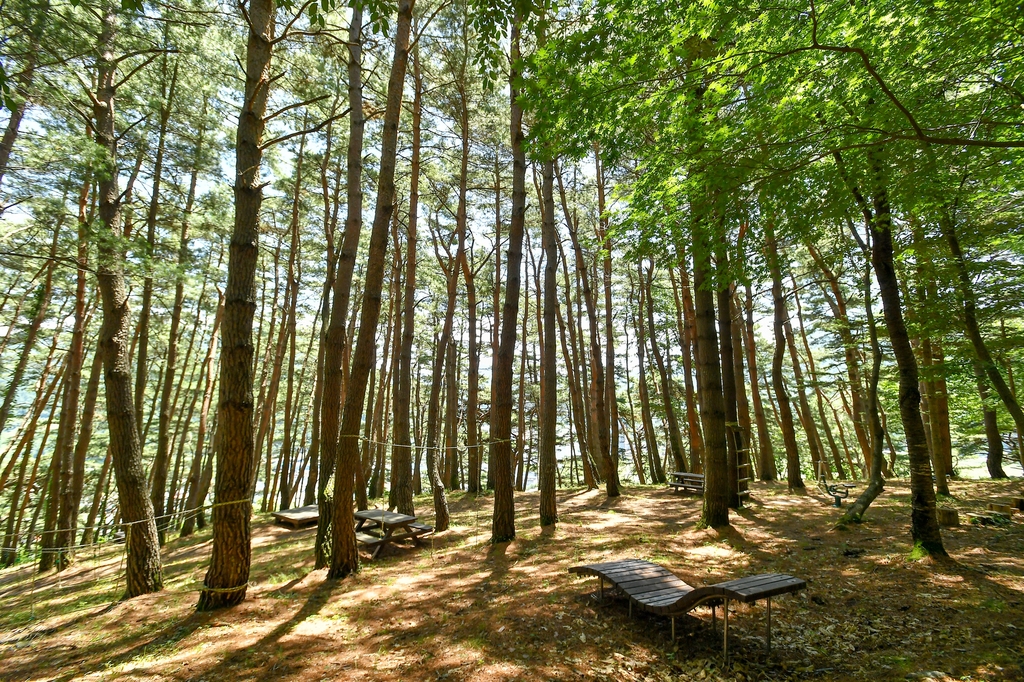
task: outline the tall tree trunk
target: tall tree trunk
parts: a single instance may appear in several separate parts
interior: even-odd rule
[[[97,82],[98,86],[93,105],[96,141],[105,151],[109,165],[115,170],[98,181],[99,214],[108,238],[97,240],[98,259],[96,272],[101,295],[103,320],[99,343],[104,364],[108,432],[118,490],[121,517],[126,525],[127,553],[126,598],[160,590],[163,582],[157,531],[142,462],[142,451],[132,395],[132,382],[128,345],[131,336],[127,286],[124,276],[125,255],[119,246],[122,236],[122,205],[118,182],[114,104],[117,82],[116,73],[118,62],[111,51],[116,43],[117,17],[109,2],[102,10],[102,25],[98,43]]]
[[[597,227],[598,232],[597,236],[602,252],[602,276],[605,310],[605,375],[604,379],[605,403],[609,425],[609,446],[608,455],[610,460],[606,465],[610,473],[606,479],[606,489],[610,497],[619,496],[618,465],[619,439],[618,410],[616,395],[615,356],[614,343],[615,332],[612,311],[612,279],[611,241],[609,235],[608,217],[605,207],[605,186],[604,171],[599,148],[595,145],[594,150],[599,213]]]
[[[690,471],[682,447],[681,437],[675,412],[670,374],[667,370],[662,354],[657,341],[657,328],[655,324],[653,300],[653,263],[648,269],[645,283],[646,299],[646,312],[650,336],[651,350],[661,378],[662,393],[669,435],[669,443],[676,471],[681,472]]]
[[[362,163],[365,122],[363,110],[362,79],[362,6],[359,0],[352,0],[347,48],[349,54],[348,67],[349,129],[346,178],[347,196],[347,213],[344,233],[337,263],[326,342],[320,436],[322,441],[318,480],[318,495],[319,519],[315,549],[315,566],[322,569],[330,562],[333,532],[335,473],[338,469],[339,435],[347,343],[346,324],[351,293],[352,279],[362,225]]]
[[[76,498],[73,502],[73,509],[79,509],[83,492],[85,463],[92,437],[95,409],[98,396],[99,381],[102,374],[102,358],[98,347],[95,351],[86,390],[80,424],[78,439],[75,447],[74,460],[75,478],[74,485]],[[100,476],[104,485],[108,474],[110,462],[110,452],[108,447],[104,460],[103,470]],[[91,529],[86,529],[83,533],[81,544],[86,545],[90,544],[93,536]],[[94,521],[96,512],[90,508],[89,519],[85,525],[91,526]],[[79,472],[81,472],[81,482],[79,482]]]
[[[331,316],[331,295],[336,275],[337,255],[335,244],[335,237],[340,207],[341,174],[341,162],[340,157],[334,170],[335,180],[333,192],[329,189],[328,178],[328,171],[333,139],[333,123],[328,123],[324,156],[320,171],[321,185],[324,208],[324,229],[326,244],[326,274],[323,286],[320,313],[321,322],[318,347],[317,364],[313,395],[312,422],[312,433],[307,460],[309,472],[303,499],[303,506],[316,504],[320,469],[320,454],[322,446],[321,421],[325,375],[325,364],[327,345],[327,334]]]
[[[932,555],[946,556],[936,516],[935,494],[931,478],[932,473],[927,441],[921,416],[918,368],[904,321],[894,263],[891,215],[887,190],[883,177],[884,172],[879,150],[871,149],[868,154],[871,167],[874,219],[871,223],[872,241],[872,262],[880,290],[886,324],[899,370],[900,408],[908,450],[911,470],[912,534],[916,549]]]
[[[541,351],[540,421],[538,459],[538,481],[540,496],[540,523],[542,527],[556,524],[558,520],[555,494],[556,488],[555,472],[557,465],[556,453],[557,405],[557,396],[555,312],[558,305],[556,285],[557,245],[558,236],[554,216],[554,165],[551,159],[544,161],[542,166],[543,182],[543,204],[542,239],[544,254],[543,325],[543,343]]]
[[[647,327],[644,318],[645,306],[649,296],[645,283],[642,264],[638,262],[638,283],[639,295],[638,308],[634,312],[634,322],[637,332],[638,382],[638,391],[641,404],[641,414],[653,483],[666,483],[666,475],[662,465],[651,411],[649,390],[647,385],[646,364]]]
[[[864,255],[865,263],[863,283],[866,318],[872,355],[872,362],[865,408],[871,440],[871,450],[866,460],[869,464],[869,481],[867,487],[847,509],[837,525],[861,521],[868,507],[884,489],[883,468],[884,463],[883,446],[885,435],[878,409],[878,386],[882,356],[877,334],[871,290],[871,249],[858,235],[851,220],[847,222]],[[872,217],[865,205],[865,221],[870,239]]]
[[[340,431],[340,439],[335,472],[331,562],[328,577],[339,580],[358,569],[358,556],[355,538],[353,510],[351,505],[354,467],[358,464],[358,428],[362,420],[367,378],[369,373],[381,303],[381,296],[389,227],[395,206],[395,188],[394,179],[397,150],[398,128],[409,47],[409,40],[414,0],[400,0],[393,62],[387,90],[387,102],[384,116],[377,198],[366,264],[363,302],[356,345],[353,352]]]
[[[774,314],[774,332],[775,344],[772,369],[772,382],[778,404],[779,420],[784,439],[787,461],[787,482],[790,490],[801,490],[805,488],[800,469],[799,452],[796,439],[795,424],[782,370],[787,343],[785,328],[788,323],[788,315],[783,294],[781,268],[779,262],[778,248],[772,224],[769,221],[766,225],[765,247],[772,284],[772,291]]]
[[[276,0],[251,0],[245,22],[249,28],[247,41],[244,97],[237,128],[234,199],[235,212],[224,301],[216,462],[216,483],[214,492],[212,556],[197,607],[202,612],[243,602],[247,590],[251,558],[250,526],[251,506],[251,483],[255,474],[253,407],[253,319],[256,307],[255,286],[263,186],[260,177],[266,109],[271,79],[270,71],[275,29]]]
[[[685,254],[682,254],[679,265],[679,279],[678,286],[673,268],[669,268],[670,281],[673,287],[673,297],[682,348],[682,362],[684,370],[684,394],[686,405],[690,455],[689,461],[694,471],[698,473],[702,470],[701,458],[704,450],[704,441],[697,406],[697,397],[693,379],[694,370],[693,361],[696,351],[693,303]],[[656,334],[652,328],[651,335],[653,340]],[[696,372],[699,386],[700,375]]]
[[[66,550],[73,545],[82,486],[84,482],[85,453],[78,459],[76,447],[76,426],[78,422],[78,408],[85,351],[85,333],[89,315],[86,311],[86,286],[88,262],[88,230],[85,224],[80,222],[78,238],[74,324],[67,366],[67,372],[58,431],[57,445],[61,462],[60,477],[60,503],[57,522],[58,531],[53,548]],[[57,557],[57,568],[62,569],[68,566],[73,558],[69,551],[62,551]]]
[[[704,463],[705,482],[703,506],[699,526],[716,528],[729,525],[726,418],[722,372],[719,362],[719,346],[715,326],[714,294],[710,275],[708,271],[711,249],[700,233],[705,227],[694,218],[693,230],[694,256],[694,287],[695,323],[701,414],[705,442]]]
[[[576,258],[576,268],[581,278],[583,296],[586,305],[589,333],[591,376],[594,385],[591,396],[591,407],[593,411],[597,437],[598,455],[601,473],[606,485],[606,494],[611,498],[619,495],[615,461],[612,455],[612,450],[609,413],[610,409],[607,400],[606,377],[599,339],[599,328],[594,294],[591,289],[587,263],[579,242],[576,229],[570,225],[569,231]]]
[[[299,231],[302,183],[302,169],[306,136],[301,135],[296,162],[296,178],[293,194],[291,222],[290,226],[291,238],[288,266],[288,295],[285,325],[287,330],[289,351],[288,375],[286,389],[284,431],[281,454],[282,458],[280,492],[280,509],[284,510],[290,507],[293,492],[291,488],[291,470],[293,466],[293,441],[291,436],[293,423],[295,417],[293,409],[295,370],[296,366],[296,321],[298,292],[300,284],[296,271],[300,247]]]
[[[738,490],[748,490],[748,484],[755,476],[751,437],[753,432],[750,413],[750,405],[747,393],[744,372],[743,312],[738,294],[738,287],[734,282],[730,288],[732,345],[732,360],[734,375],[738,420],[737,444],[739,449],[737,469],[737,477],[747,481],[738,481]]]
[[[813,245],[807,244],[808,251],[826,279],[832,294],[830,297],[827,291],[822,291],[832,311],[837,323],[836,330],[843,347],[851,391],[851,417],[865,463],[870,461],[871,440],[860,369],[858,347],[852,333],[852,329],[847,310],[847,303],[839,283],[838,278]]]
[[[751,389],[751,396],[757,432],[758,452],[758,473],[761,481],[775,481],[779,477],[775,462],[775,456],[759,387],[756,353],[756,341],[754,333],[753,308],[753,298],[750,283],[745,286],[745,299],[744,303],[745,315],[744,328],[746,357]]]
[[[597,486],[590,464],[586,409],[581,388],[580,372],[576,370],[580,365],[576,342],[575,326],[571,320],[567,323],[559,306],[556,316],[559,326],[560,338],[567,378],[571,404],[572,424],[575,428],[575,439],[581,446],[581,465],[584,483],[589,491]],[[570,281],[564,252],[559,241],[556,245],[562,267],[567,306],[570,316],[572,311],[570,298],[568,294]],[[568,341],[565,335],[568,327]]]
[[[164,373],[165,377],[161,393],[159,413],[157,454],[153,464],[154,480],[151,495],[155,513],[158,517],[164,514],[164,500],[167,469],[170,459],[170,443],[171,397],[172,379],[176,373],[179,329],[184,299],[184,270],[190,259],[190,222],[193,209],[198,178],[198,169],[201,159],[204,131],[200,130],[199,137],[194,154],[194,167],[191,172],[190,183],[180,232],[174,300],[170,324]],[[158,522],[158,529],[161,544],[165,543],[168,521]],[[158,185],[159,177],[154,179],[154,191]],[[154,222],[156,209],[153,205],[152,209]],[[175,64],[175,77],[177,72],[177,64]]]
[[[1016,398],[999,371],[997,364],[988,349],[981,333],[977,315],[977,306],[971,277],[965,256],[958,239],[952,216],[945,210],[940,217],[940,225],[945,236],[952,254],[957,276],[957,287],[960,295],[964,316],[965,328],[977,358],[987,378],[1008,411],[1019,433],[1024,433],[1024,414]]]
[[[44,280],[38,291],[38,306],[28,326],[23,347],[4,396],[3,402],[0,406],[0,433],[2,433],[10,413],[40,328],[46,318],[53,287],[53,275],[58,261],[56,260],[58,240],[63,221],[59,220],[55,227],[49,251],[49,260],[45,270]]]
[[[724,405],[726,445],[726,495],[729,508],[740,509],[741,503],[738,493],[738,452],[743,446],[739,431],[736,384],[736,375],[734,369],[732,330],[732,307],[731,284],[727,282],[720,282],[717,291],[719,344],[721,367],[721,377]],[[716,246],[716,267],[722,272],[728,272],[728,261],[724,243],[720,241]]]
[[[174,100],[177,77],[177,61],[174,62],[172,73],[168,75],[168,63],[169,57],[166,53],[161,60],[160,86],[161,94],[157,147],[153,172],[153,183],[146,221],[147,229],[144,260],[147,274],[144,280],[142,303],[138,322],[135,391],[135,414],[138,430],[142,433],[143,408],[148,366],[148,348],[153,289],[153,271],[155,264],[156,227],[160,203],[160,191],[169,119]],[[163,501],[169,455],[161,451],[159,447],[153,466],[155,474],[151,494],[155,513],[158,517],[163,515]],[[164,387],[172,385],[173,370],[165,368],[169,375],[164,381]],[[159,530],[162,544],[164,533],[162,525]]]
[[[840,479],[846,479],[846,474],[843,468],[839,451],[827,419],[824,407],[825,400],[817,374],[811,349],[803,320],[802,307],[799,295],[799,288],[794,277],[791,272],[791,280],[793,284],[794,300],[796,307],[798,325],[803,345],[807,358],[807,364],[811,382],[815,393],[819,417],[821,421],[821,427],[824,432],[832,454],[835,467]],[[821,455],[824,461],[825,454],[822,448]]]
[[[985,374],[979,363],[975,362],[974,369],[982,407],[987,446],[986,466],[991,479],[1002,479],[1007,477],[1002,465],[1004,453],[1003,443],[1000,435],[996,411],[989,404],[989,394]]]
[[[389,506],[404,514],[414,515],[411,424],[412,360],[412,351],[415,340],[417,237],[421,143],[421,127],[423,82],[418,55],[418,48],[414,48],[413,63],[414,96],[412,114],[412,141],[410,177],[409,212],[406,234],[405,287],[403,296],[402,331],[400,343],[397,388],[393,404],[394,412],[394,445],[392,451],[392,471]]]
[[[216,375],[214,364],[214,359],[217,343],[218,333],[224,311],[224,295],[220,292],[207,352],[202,364],[202,373],[204,377],[204,387],[196,438],[195,450],[189,476],[189,485],[190,491],[186,502],[182,528],[180,537],[186,537],[192,534],[199,510],[203,504],[206,495],[202,490],[205,439],[208,428],[208,421]]]
[[[526,202],[525,176],[526,168],[522,119],[523,111],[518,101],[520,69],[520,35],[525,18],[521,8],[517,6],[511,37],[512,66],[510,72],[510,129],[513,166],[512,206],[510,219],[505,294],[501,320],[500,342],[496,359],[492,366],[491,444],[489,454],[492,463],[495,495],[492,522],[492,543],[502,543],[515,539],[514,507],[512,477],[512,453],[511,432],[513,363],[516,345]]]

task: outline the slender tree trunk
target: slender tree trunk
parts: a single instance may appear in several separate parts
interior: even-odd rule
[[[85,353],[85,332],[91,312],[86,311],[86,287],[88,260],[88,235],[84,225],[80,223],[78,244],[74,322],[71,344],[67,364],[67,371],[57,439],[57,446],[61,463],[59,482],[60,500],[57,522],[58,531],[53,548],[66,550],[73,546],[82,486],[84,482],[85,458],[76,457],[76,436],[82,371]],[[73,559],[69,551],[63,551],[55,559],[59,570],[68,566]]]
[[[873,182],[872,199],[875,219],[871,222],[872,242],[872,262],[880,290],[886,324],[894,354],[899,368],[900,408],[908,450],[911,470],[912,534],[916,549],[932,555],[946,556],[936,516],[935,492],[932,485],[930,457],[920,409],[919,381],[917,364],[903,318],[899,288],[894,265],[892,227],[888,195],[883,178],[883,168],[879,150],[869,150],[869,160]]]
[[[689,460],[694,472],[702,472],[701,460],[704,450],[704,441],[697,406],[697,392],[699,388],[700,378],[699,370],[694,372],[693,360],[697,352],[695,338],[694,309],[688,273],[686,267],[686,255],[683,253],[679,265],[679,278],[678,287],[673,268],[669,268],[670,281],[673,287],[673,298],[682,346],[682,360],[684,371],[684,385],[690,448],[690,456]],[[695,388],[693,378],[695,372],[697,376],[697,388]],[[651,338],[655,338],[655,331],[651,329]]]
[[[400,343],[397,388],[394,401],[394,444],[392,452],[392,473],[389,506],[404,514],[414,515],[411,424],[412,354],[415,337],[415,302],[417,279],[417,235],[421,141],[421,127],[423,80],[419,67],[418,48],[414,51],[413,64],[414,96],[412,114],[412,141],[410,179],[409,212],[406,235],[405,288],[403,297],[402,334]]]
[[[206,356],[203,361],[202,372],[204,378],[204,387],[196,438],[195,450],[189,476],[190,492],[187,499],[180,537],[186,537],[193,532],[199,508],[203,505],[205,494],[202,490],[202,485],[205,441],[216,376],[214,362],[218,333],[224,311],[224,295],[220,293]]]
[[[291,435],[295,416],[293,411],[294,383],[296,364],[296,321],[298,294],[300,283],[296,271],[300,247],[299,231],[302,182],[302,169],[306,136],[301,135],[296,162],[296,178],[293,195],[291,225],[290,223],[291,239],[288,267],[288,296],[285,326],[287,330],[289,352],[288,375],[286,388],[284,432],[281,455],[282,459],[281,467],[282,471],[280,487],[280,509],[284,510],[290,507],[292,495],[291,482],[291,469],[293,465],[293,441]]]
[[[1007,477],[1002,465],[1004,453],[1003,443],[1000,435],[996,411],[989,405],[989,395],[986,377],[980,363],[976,362],[974,368],[979,394],[981,400],[987,444],[987,450],[986,463],[989,474],[992,479],[1002,479]]]
[[[340,431],[340,439],[335,472],[331,562],[328,577],[336,580],[358,570],[358,556],[355,538],[353,510],[351,505],[354,467],[358,464],[358,428],[362,420],[367,378],[369,373],[377,325],[380,316],[381,296],[389,227],[395,206],[395,187],[394,180],[397,150],[398,127],[401,110],[403,85],[405,77],[414,0],[400,0],[399,5],[394,57],[387,92],[387,102],[384,116],[377,198],[366,265],[363,301],[358,334],[352,358]]]
[[[143,408],[147,378],[149,331],[153,290],[153,276],[156,236],[156,227],[160,203],[160,190],[168,127],[177,79],[177,60],[174,64],[172,74],[168,74],[168,62],[169,56],[165,54],[161,61],[160,87],[161,91],[157,146],[153,174],[153,185],[146,219],[147,231],[144,260],[148,274],[144,279],[142,303],[138,321],[135,390],[135,414],[138,430],[142,433]],[[151,497],[155,513],[158,517],[163,515],[163,501],[169,455],[158,449],[154,464],[154,484],[151,491]],[[164,387],[172,385],[173,369],[164,369],[170,374],[164,381]],[[159,530],[162,544],[164,533],[162,525]]]
[[[86,390],[78,437],[74,452],[75,482],[75,492],[76,498],[73,502],[73,506],[77,511],[80,507],[84,484],[84,470],[92,435],[96,403],[98,396],[99,383],[102,373],[102,358],[98,347],[95,351]],[[110,452],[108,447],[104,460],[100,483],[106,485],[110,462]],[[83,533],[81,544],[86,545],[91,543],[93,535],[90,529],[86,529]],[[96,512],[90,507],[89,518],[86,525],[90,527],[95,520]],[[81,484],[77,479],[81,470]]]
[[[872,362],[865,408],[868,417],[872,449],[868,458],[869,466],[869,481],[867,487],[849,507],[837,525],[861,521],[868,507],[884,488],[883,470],[884,460],[883,453],[884,431],[878,410],[878,386],[882,356],[877,334],[871,290],[871,250],[860,238],[851,221],[847,223],[864,253],[865,265],[863,281],[865,308],[872,358]],[[867,231],[870,239],[871,216],[865,213]]]
[[[339,435],[347,343],[346,323],[351,295],[352,279],[362,225],[362,163],[365,122],[363,110],[362,79],[362,4],[357,0],[353,0],[347,47],[349,53],[348,66],[349,134],[346,177],[347,197],[347,215],[332,296],[330,319],[327,330],[320,436],[322,441],[318,480],[318,495],[319,519],[315,551],[315,567],[324,568],[330,561],[333,538],[335,473],[338,469]],[[350,559],[355,559],[354,539]],[[356,447],[354,434],[348,438]],[[351,481],[345,489],[351,490]]]
[[[26,485],[25,480],[25,470],[32,451],[37,425],[45,408],[53,402],[47,422],[47,435],[55,413],[58,397],[54,396],[58,388],[63,385],[64,374],[67,364],[65,359],[47,388],[46,382],[52,366],[57,344],[58,335],[54,335],[51,349],[38,381],[35,404],[27,417],[25,431],[19,440],[12,455],[11,467],[17,462],[20,454],[22,458],[22,462],[11,498],[11,512],[7,519],[6,532],[3,544],[3,554],[0,558],[0,564],[7,566],[13,565],[17,557],[16,553],[21,522],[16,522],[16,518],[21,516],[31,494],[44,446],[40,446],[30,479]],[[53,565],[51,559],[48,566],[40,565],[40,571],[46,570]],[[24,490],[24,502],[20,501]]]
[[[58,237],[61,230],[61,221],[55,227],[49,251],[49,261],[46,267],[43,283],[39,289],[38,306],[28,326],[22,350],[5,393],[3,401],[0,405],[0,434],[4,429],[26,368],[28,364],[37,335],[42,324],[45,320],[51,297],[53,285],[53,276],[57,262],[56,258],[57,252]]]
[[[745,321],[744,328],[746,357],[751,389],[751,396],[757,431],[758,453],[759,466],[757,467],[760,480],[765,481],[777,481],[778,474],[775,462],[775,457],[759,387],[756,354],[756,341],[754,333],[753,310],[753,298],[750,283],[745,285]]]
[[[263,185],[260,179],[266,107],[269,94],[276,8],[274,0],[253,0],[248,4],[245,90],[236,135],[235,217],[229,253],[227,285],[224,294],[224,303],[217,441],[213,519],[213,551],[197,608],[202,611],[234,605],[244,600],[248,585],[251,556],[250,532],[251,486],[255,474],[253,412],[253,319],[256,307],[255,275],[258,261],[259,223]]]
[[[833,457],[833,462],[839,478],[845,480],[846,474],[843,468],[839,451],[827,419],[824,407],[825,401],[817,374],[803,319],[802,308],[799,295],[799,288],[794,277],[791,272],[798,324],[803,345],[807,358],[807,364],[811,382],[815,392],[819,418]],[[824,462],[825,454],[822,448],[821,453]]]
[[[676,471],[681,472],[689,471],[686,458],[683,452],[681,438],[672,397],[672,389],[670,375],[667,369],[657,342],[657,328],[655,324],[653,298],[653,264],[648,269],[645,286],[646,292],[646,312],[650,336],[651,350],[661,378],[662,393],[669,435],[669,446],[671,450]]]
[[[772,283],[772,290],[774,313],[774,329],[775,345],[772,370],[772,381],[778,404],[779,420],[784,439],[787,461],[787,482],[790,490],[801,490],[805,488],[801,473],[799,455],[792,412],[782,370],[787,343],[785,328],[789,320],[783,295],[781,270],[777,243],[775,239],[773,227],[770,222],[766,225],[765,246]]]
[[[851,416],[856,434],[865,462],[870,460],[871,440],[860,369],[858,347],[852,333],[852,329],[847,310],[847,303],[837,277],[813,245],[807,244],[808,251],[828,282],[832,295],[823,292],[836,320],[837,326],[837,333],[842,344],[851,388]]]
[[[543,326],[543,344],[541,348],[542,369],[541,374],[540,417],[538,462],[540,501],[540,523],[542,527],[556,524],[558,519],[555,495],[556,485],[555,477],[556,463],[557,396],[555,312],[558,305],[556,285],[557,245],[558,236],[554,216],[554,165],[552,160],[545,160],[542,167],[543,181],[543,205],[542,238],[544,255]]]
[[[121,517],[126,525],[127,547],[126,598],[160,590],[163,582],[157,531],[142,462],[142,450],[132,395],[132,379],[127,346],[131,337],[127,287],[124,275],[124,254],[118,246],[122,236],[122,204],[116,171],[98,180],[99,214],[108,238],[98,240],[97,276],[102,303],[103,322],[99,341],[104,364],[108,432],[118,490]],[[114,101],[117,80],[116,71],[118,63],[111,51],[116,42],[117,18],[112,6],[108,4],[102,9],[102,25],[97,52],[99,54],[97,80],[98,87],[93,106],[97,144],[104,149],[111,167],[117,169],[117,137],[115,131]]]
[[[755,478],[754,461],[752,454],[753,446],[751,440],[753,432],[750,413],[750,404],[747,394],[744,368],[743,315],[737,286],[734,282],[730,288],[732,345],[732,360],[734,375],[739,430],[737,434],[738,454],[737,475],[739,479],[747,479],[738,481],[738,490],[748,490],[748,483]]]
[[[524,133],[522,124],[523,112],[517,100],[520,93],[517,81],[520,76],[520,34],[525,18],[517,5],[511,38],[512,66],[510,73],[510,127],[513,170],[512,206],[510,219],[505,294],[501,320],[500,340],[496,360],[492,366],[491,442],[489,454],[494,470],[493,476],[495,496],[492,523],[492,543],[502,543],[515,539],[514,507],[512,477],[512,454],[511,431],[513,365],[517,333],[521,270],[526,208]]]
[[[634,322],[637,332],[638,382],[638,391],[641,404],[641,413],[646,444],[653,482],[661,484],[666,482],[666,475],[662,465],[651,411],[650,398],[647,382],[646,369],[646,358],[647,332],[643,312],[649,296],[644,280],[642,264],[638,264],[638,280],[639,298],[638,307],[634,314]]]
[[[586,304],[589,332],[591,375],[594,385],[591,396],[591,406],[594,414],[597,437],[598,455],[602,477],[605,482],[607,496],[614,497],[619,495],[615,461],[612,455],[612,450],[609,415],[609,405],[607,401],[606,377],[598,333],[599,329],[594,295],[590,286],[590,279],[587,272],[588,266],[579,242],[576,229],[570,227],[569,231],[576,258],[576,267],[581,279],[583,296]]]
[[[608,215],[605,209],[605,188],[604,169],[598,148],[595,144],[595,163],[599,213],[597,226],[598,232],[597,236],[602,252],[602,274],[605,310],[605,375],[604,379],[605,401],[609,426],[609,469],[611,473],[606,480],[606,489],[610,497],[619,496],[618,467],[619,435],[616,388],[614,338],[615,334],[612,312],[612,278],[611,241],[609,236]]]
[[[977,358],[988,380],[1011,416],[1019,433],[1024,433],[1024,414],[1016,398],[999,371],[998,366],[988,349],[982,335],[978,320],[977,307],[973,286],[966,259],[958,239],[952,216],[945,212],[940,217],[940,225],[949,245],[952,254],[957,276],[957,287],[960,295],[964,316],[965,328]]]

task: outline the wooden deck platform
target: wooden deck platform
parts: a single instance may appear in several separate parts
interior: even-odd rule
[[[295,528],[300,528],[317,524],[319,517],[318,505],[309,505],[307,506],[274,512],[271,514],[275,519],[277,523]]]

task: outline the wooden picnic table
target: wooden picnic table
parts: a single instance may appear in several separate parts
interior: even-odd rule
[[[354,515],[357,521],[356,529],[356,540],[372,549],[372,558],[376,558],[383,547],[387,544],[403,539],[410,538],[418,544],[420,537],[433,532],[433,527],[417,523],[417,517],[378,509],[356,511]],[[377,532],[364,532],[363,530],[367,523],[373,524],[370,529]]]
[[[678,490],[700,494],[704,493],[704,475],[685,472],[670,472],[670,476],[674,479],[668,483],[669,487]]]

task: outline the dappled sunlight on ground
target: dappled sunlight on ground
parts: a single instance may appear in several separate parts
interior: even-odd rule
[[[123,588],[121,546],[103,547],[63,573],[35,577],[27,565],[0,572],[0,679],[177,680],[512,680],[895,679],[923,670],[940,670],[965,679],[1020,679],[1024,634],[1024,526],[1019,517],[1005,526],[963,526],[943,531],[953,561],[909,561],[909,493],[904,482],[892,482],[861,524],[842,531],[832,527],[840,512],[815,493],[790,495],[783,484],[756,484],[748,508],[731,515],[732,527],[718,530],[696,529],[701,500],[656,486],[629,488],[615,501],[598,491],[560,491],[558,527],[542,531],[536,524],[537,493],[517,494],[518,539],[496,547],[489,544],[491,498],[452,494],[453,528],[415,547],[410,543],[386,548],[374,563],[364,554],[361,572],[343,581],[325,581],[325,571],[313,571],[313,528],[296,531],[273,525],[262,514],[254,521],[252,586],[247,600],[236,608],[208,614],[193,611],[210,549],[209,531],[168,543],[164,553],[167,590],[125,602],[113,601]],[[668,619],[629,612],[621,597],[598,598],[597,581],[567,574],[573,564],[632,557],[660,562],[693,586],[764,572],[786,572],[809,580],[807,591],[772,601],[773,653],[764,659],[765,605],[735,605],[730,616],[731,665],[721,660],[721,611],[716,635],[707,607],[677,620],[677,642],[671,642]],[[944,502],[965,512],[981,510],[990,499],[1021,495],[1021,481],[994,483],[953,482],[954,501]],[[429,497],[416,498],[422,521],[430,523]]]

